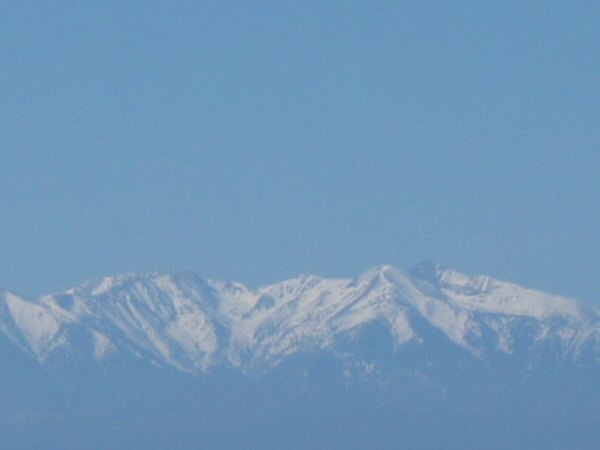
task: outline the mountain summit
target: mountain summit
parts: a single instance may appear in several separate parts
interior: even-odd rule
[[[306,275],[252,290],[240,283],[201,278],[191,273],[163,272],[144,274],[133,273],[94,280],[60,294],[28,299],[6,291],[0,293],[0,332],[9,343],[43,365],[50,361],[59,365],[72,360],[89,361],[101,366],[116,358],[128,358],[156,366],[163,366],[190,373],[204,373],[218,366],[226,366],[243,371],[267,371],[293,357],[311,354],[328,354],[351,365],[361,361],[373,367],[390,366],[407,351],[427,354],[429,358],[443,357],[447,348],[465,357],[484,363],[513,356],[535,362],[547,360],[572,364],[596,364],[600,359],[600,315],[597,309],[574,300],[542,293],[485,276],[470,277],[432,262],[423,262],[407,273],[391,266],[377,266],[352,279],[329,279]],[[378,360],[366,361],[361,349],[369,353],[375,349],[357,345],[376,328],[380,340],[372,345],[388,349]]]
[[[372,268],[353,279],[328,279],[309,274],[254,289],[237,282],[208,279],[186,272],[132,273],[93,280],[66,292],[29,299],[7,291],[0,291],[0,448],[81,449],[128,448],[160,449],[169,448],[251,449],[312,448],[341,449],[553,449],[572,448],[573,435],[578,435],[577,449],[596,449],[600,438],[600,314],[595,307],[484,276],[469,276],[427,261],[406,273],[388,264]]]

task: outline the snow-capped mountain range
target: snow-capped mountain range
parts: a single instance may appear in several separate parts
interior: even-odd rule
[[[574,300],[539,292],[485,276],[470,277],[433,263],[423,263],[406,273],[392,266],[381,266],[370,269],[354,279],[328,279],[307,275],[251,290],[242,284],[202,278],[190,273],[170,272],[119,275],[88,282],[64,293],[29,299],[7,291],[0,291],[0,332],[10,344],[43,364],[68,358],[93,361],[101,365],[116,357],[124,357],[192,373],[202,373],[223,365],[246,371],[267,370],[296,355],[322,353],[341,358],[365,359],[360,355],[352,355],[352,343],[358,342],[372,329],[381,329],[392,360],[406,349],[426,350],[437,341],[483,363],[499,357],[507,359],[521,355],[551,354],[555,360],[577,364],[597,364],[600,360],[600,313],[596,308]]]

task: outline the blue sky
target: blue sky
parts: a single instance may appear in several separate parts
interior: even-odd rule
[[[590,2],[121,2],[10,2],[4,5],[0,26],[0,286],[30,295],[59,291],[96,277],[120,272],[187,269],[215,278],[236,279],[257,286],[303,273],[351,277],[373,265],[390,263],[406,269],[427,258],[470,274],[484,273],[548,291],[600,302],[600,91],[597,84],[600,71],[600,3]]]

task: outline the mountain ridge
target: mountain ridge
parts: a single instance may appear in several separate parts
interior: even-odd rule
[[[166,271],[143,274],[133,272],[95,279],[61,293],[29,299],[7,291],[0,291],[0,332],[14,345],[42,364],[59,355],[77,355],[101,365],[116,354],[189,373],[202,374],[216,366],[225,365],[244,371],[267,371],[297,354],[320,352],[355,362],[365,358],[339,349],[350,342],[361,339],[361,334],[371,326],[383,326],[381,341],[392,345],[384,365],[391,362],[411,344],[426,352],[431,345],[432,336],[480,361],[529,352],[534,359],[552,349],[555,359],[578,364],[582,362],[597,364],[600,359],[600,315],[597,308],[575,300],[531,290],[486,276],[469,277],[428,260],[405,273],[391,265],[375,266],[353,279],[330,279],[308,274],[252,289],[239,282],[203,278],[191,272]],[[382,365],[382,361],[366,361],[365,365]]]

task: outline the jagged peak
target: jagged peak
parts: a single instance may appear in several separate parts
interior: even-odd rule
[[[458,290],[467,290],[472,292],[485,290],[491,278],[487,276],[470,276],[449,268],[441,264],[431,260],[427,260],[418,264],[409,271],[409,275],[419,280],[425,281],[430,283],[438,288],[444,288]]]
[[[259,292],[280,290],[283,289],[289,291],[294,291],[301,290],[313,287],[322,282],[326,279],[316,275],[304,273],[292,278],[282,281],[264,286],[260,286],[257,290]]]
[[[387,275],[395,275],[402,272],[401,270],[394,266],[389,264],[383,264],[375,266],[368,269],[362,273],[356,278],[359,280],[369,280],[380,277],[380,278],[385,279]]]
[[[88,281],[77,287],[72,288],[65,292],[68,294],[89,295],[94,296],[105,294],[115,289],[124,288],[135,283],[155,283],[162,279],[166,279],[176,284],[184,282],[191,282],[195,284],[204,284],[209,281],[190,271],[186,271],[164,270],[166,271],[142,272],[129,272],[117,275],[101,277]]]
[[[115,288],[131,282],[141,277],[142,275],[136,272],[129,272],[127,273],[110,276],[99,277],[88,281],[79,286],[70,289],[66,291],[66,294],[91,295],[99,295],[107,292]]]

